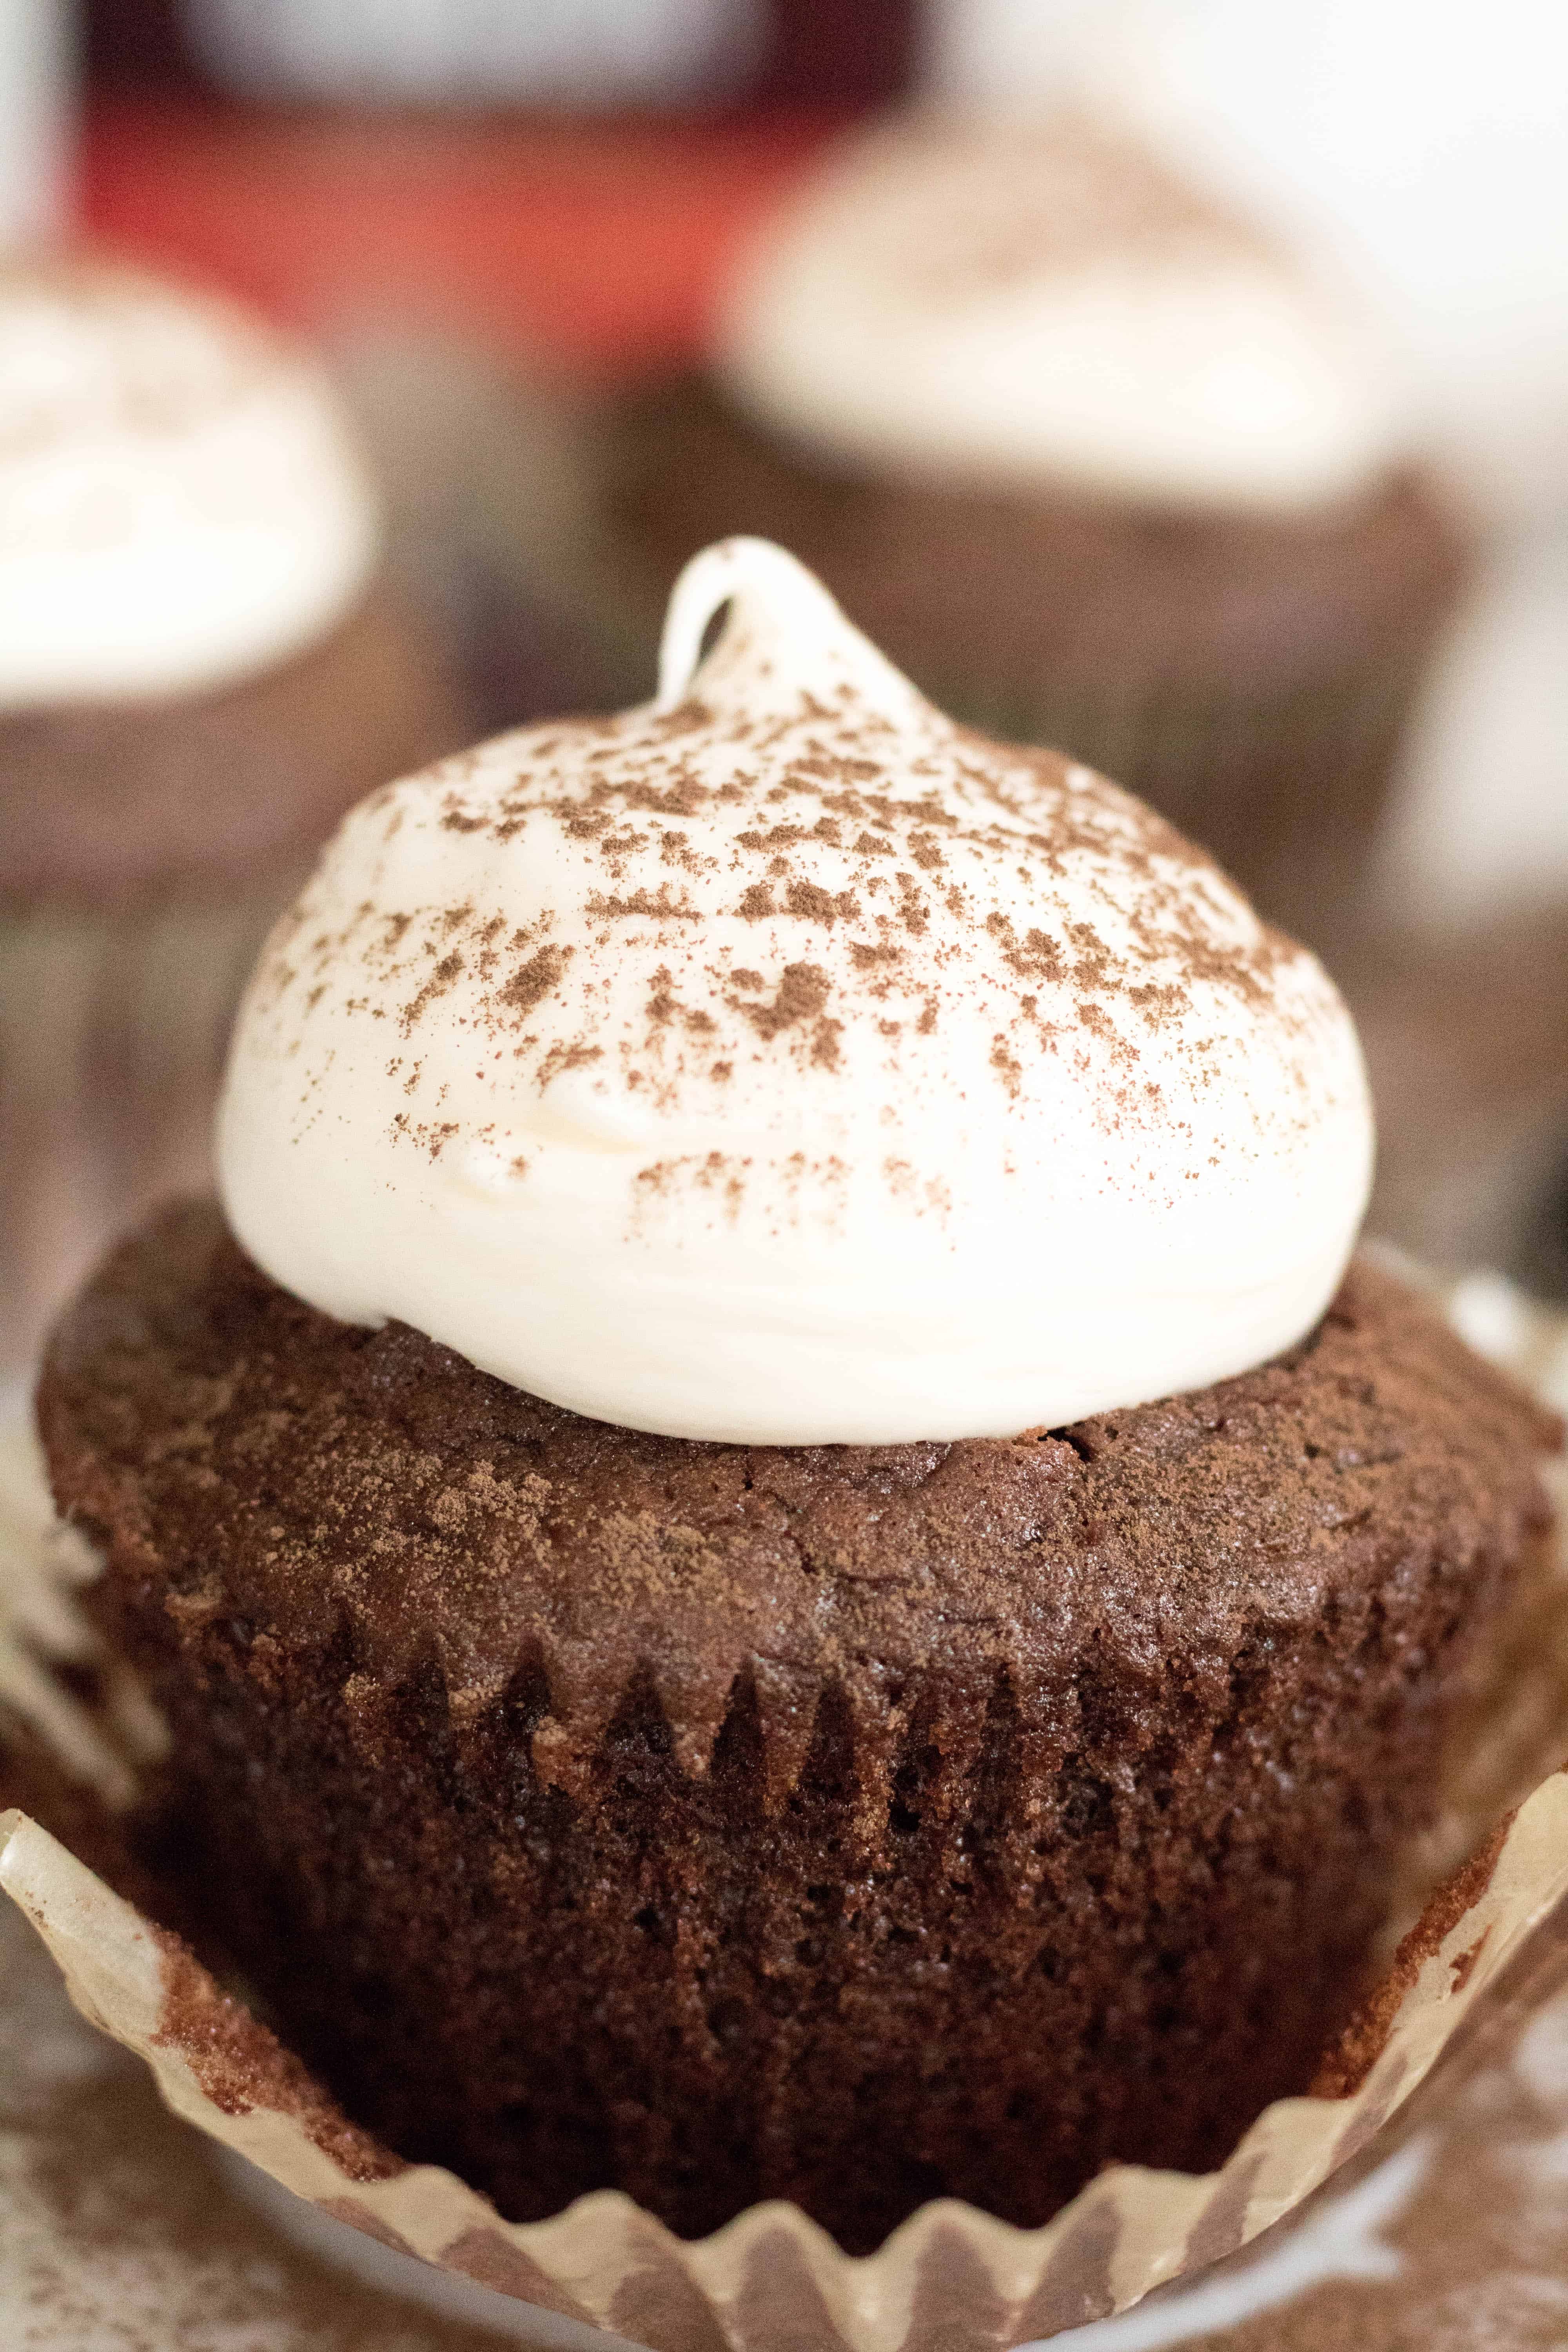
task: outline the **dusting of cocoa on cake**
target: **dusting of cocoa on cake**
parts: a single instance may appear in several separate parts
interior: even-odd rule
[[[300,928],[272,965],[270,987],[297,998],[302,1046],[321,992],[351,974],[351,1003],[396,1005],[399,1034],[416,1040],[427,1013],[464,980],[471,994],[460,1017],[482,1059],[517,1064],[540,1095],[563,1073],[605,1059],[609,1079],[667,1108],[731,1084],[738,1067],[768,1053],[821,1073],[840,1069],[847,1028],[858,1023],[880,1041],[888,1080],[896,1083],[903,1038],[930,1038],[953,996],[985,998],[994,1045],[975,1073],[1018,1102],[1032,1063],[1099,1043],[1113,1074],[1105,1116],[1117,1131],[1160,1117],[1161,1087],[1140,1081],[1142,1046],[1189,1013],[1195,984],[1245,1006],[1270,1003],[1277,966],[1297,950],[1265,927],[1226,935],[1214,916],[1226,887],[1213,863],[1107,781],[1050,751],[1001,746],[932,715],[917,748],[846,686],[830,703],[805,693],[793,718],[716,719],[700,699],[663,715],[576,722],[521,740],[511,776],[465,753],[429,780],[440,829],[513,846],[524,867],[547,842],[580,848],[587,867],[580,910],[543,905],[527,925],[514,926],[471,895],[453,905],[361,906],[343,929]],[[626,958],[648,972],[642,1035],[599,1034],[609,978]],[[738,959],[710,934],[726,910],[750,925],[783,927],[788,945],[769,970]],[[398,1135],[437,1158],[463,1127],[429,1097],[395,1119]],[[1103,922],[1048,913],[1064,877],[1098,873]],[[1039,900],[1043,920],[1023,926],[994,904],[997,873],[1009,871]],[[654,849],[679,878],[624,887]],[[376,811],[389,847],[408,811],[390,792]],[[595,927],[585,946],[555,936],[579,910]],[[1041,990],[1064,993],[1063,1018],[1042,1015]],[[536,1018],[547,1005],[574,1034],[546,1034]],[[638,829],[648,815],[685,820],[682,828]],[[1187,1055],[1202,1085],[1203,1039]]]
[[[885,226],[889,282],[906,284],[911,303],[961,310],[1084,268],[1131,257],[1145,267],[1150,260],[1255,259],[1287,273],[1291,258],[1240,214],[1224,209],[1191,181],[1164,168],[1150,149],[1081,114],[1063,110],[1041,125],[993,126],[984,147],[974,141],[971,125],[900,127],[881,147],[885,163],[899,173],[902,203]]]

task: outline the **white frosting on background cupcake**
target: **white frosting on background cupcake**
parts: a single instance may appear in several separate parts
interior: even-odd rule
[[[359,596],[378,551],[377,506],[334,396],[319,371],[228,304],[119,266],[12,266],[0,272],[0,709],[195,692],[265,669],[326,634]]]
[[[1057,1424],[1236,1374],[1303,1336],[1330,1299],[1354,1241],[1371,1176],[1372,1119],[1354,1027],[1316,960],[1265,928],[1221,873],[1126,793],[1050,753],[993,745],[933,711],[782,550],[735,540],[694,561],[671,601],[659,698],[616,719],[530,728],[382,791],[351,814],[265,951],[239,1017],[219,1120],[220,1181],[235,1232],[279,1282],[345,1320],[403,1319],[513,1383],[590,1415],[673,1435],[776,1444],[944,1439]],[[718,645],[697,665],[705,625],[728,603]]]
[[[1352,497],[1407,453],[1411,425],[1400,373],[1373,326],[1280,249],[1254,236],[1126,138],[1064,114],[1038,124],[934,116],[881,127],[850,140],[763,229],[734,278],[719,324],[716,364],[722,382],[757,416],[826,454],[1013,484],[1048,480],[1166,503],[1288,511]]]

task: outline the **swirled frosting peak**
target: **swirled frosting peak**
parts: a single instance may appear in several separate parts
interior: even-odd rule
[[[343,1319],[401,1318],[510,1382],[606,1421],[687,1437],[770,1444],[942,1440],[1056,1424],[1235,1374],[1302,1336],[1328,1303],[1354,1239],[1368,1185],[1373,1134],[1363,1066],[1350,1017],[1316,961],[1264,925],[1214,865],[1112,783],[1052,753],[996,744],[944,719],[851,626],[818,583],[777,547],[736,539],[695,559],[673,593],[658,698],[617,718],[530,727],[379,792],[351,814],[265,950],[239,1018],[218,1129],[223,1191],[237,1234],[276,1279]]]

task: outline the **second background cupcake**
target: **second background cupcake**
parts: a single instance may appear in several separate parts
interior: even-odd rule
[[[1273,914],[1321,939],[1345,923],[1407,713],[1465,570],[1464,533],[1425,465],[1400,373],[1374,327],[1295,257],[1175,177],[1131,140],[1080,113],[1025,125],[937,115],[883,125],[846,141],[752,242],[725,294],[706,372],[644,390],[615,409],[602,455],[605,573],[648,632],[670,576],[693,548],[729,530],[756,530],[792,544],[929,693],[981,726],[1060,746],[1119,777],[1207,844]]]

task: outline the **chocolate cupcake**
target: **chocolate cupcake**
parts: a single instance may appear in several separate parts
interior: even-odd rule
[[[1308,2088],[1402,1896],[1514,1598],[1540,1570],[1551,1521],[1538,1471],[1556,1427],[1390,1277],[1350,1258],[1371,1172],[1372,1126],[1354,1029],[1316,961],[1260,922],[1211,860],[1088,768],[984,739],[932,710],[779,550],[734,541],[693,564],[673,601],[658,699],[618,719],[526,730],[374,794],[347,822],[264,953],[240,1015],[218,1130],[224,1205],[167,1210],[122,1245],[61,1322],[44,1366],[38,1412],[58,1505],[106,1559],[88,1605],[167,1714],[195,1873],[247,1975],[353,2113],[408,2157],[448,2162],[521,2219],[617,2186],[684,2232],[709,2230],[758,2198],[790,2197],[857,2251],[939,2193],[1037,2224],[1107,2159],[1208,2167],[1269,2099]]]
[[[1407,710],[1464,568],[1460,529],[1419,457],[1397,367],[1370,327],[1293,255],[1198,194],[1122,132],[1067,115],[1042,126],[911,120],[856,136],[774,220],[744,258],[721,310],[707,375],[647,391],[613,418],[605,455],[608,555],[654,606],[682,560],[722,530],[760,530],[799,550],[867,631],[943,707],[998,732],[1068,748],[1126,782],[1212,848],[1273,913],[1327,930],[1360,871]]]
[[[461,740],[460,701],[418,619],[392,584],[381,558],[378,505],[336,402],[314,368],[228,305],[119,267],[87,264],[10,268],[0,275],[0,1240],[5,1295],[0,1357],[15,1364],[29,1354],[43,1313],[140,1202],[174,1181],[200,1181],[226,1025],[258,943],[338,815],[369,788]]]

